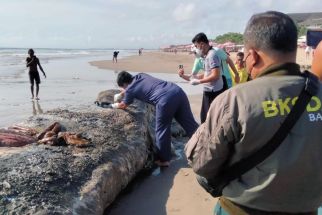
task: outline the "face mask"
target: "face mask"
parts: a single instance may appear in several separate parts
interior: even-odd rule
[[[196,50],[196,57],[201,57],[202,55],[202,51],[200,49],[196,48],[195,52]]]
[[[200,58],[202,56],[199,54],[197,54],[196,50],[194,54],[195,56],[195,58]]]

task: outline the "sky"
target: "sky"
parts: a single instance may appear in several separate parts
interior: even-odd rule
[[[140,48],[153,49],[174,44],[189,44],[194,35],[200,32],[206,33],[209,38],[213,39],[217,36],[229,32],[243,32],[245,26],[252,14],[272,10],[276,10],[286,13],[315,12],[322,12],[322,5],[321,0],[223,0],[193,0],[187,1],[179,0],[52,0],[0,0],[0,47],[32,48],[92,48],[133,49]]]

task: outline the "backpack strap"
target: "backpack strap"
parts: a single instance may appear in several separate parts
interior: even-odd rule
[[[273,153],[288,135],[290,131],[298,120],[306,108],[307,105],[311,99],[311,97],[317,94],[319,89],[319,81],[317,77],[308,71],[304,71],[302,75],[305,79],[305,85],[302,90],[294,106],[278,130],[270,140],[264,146],[254,153],[246,158],[242,159],[228,168],[222,172],[223,176],[221,180],[227,182],[226,184],[235,179],[239,177],[245,173],[250,170],[263,161]]]

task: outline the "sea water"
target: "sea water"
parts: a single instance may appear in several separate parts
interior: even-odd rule
[[[39,95],[40,100],[36,101],[31,99],[30,85],[26,63],[28,49],[0,49],[0,127],[8,126],[26,119],[30,116],[40,114],[51,109],[58,108],[68,108],[82,104],[94,104],[97,94],[101,91],[109,89],[117,89],[116,80],[118,71],[103,70],[90,65],[89,62],[103,60],[112,60],[113,50],[103,49],[87,49],[83,50],[77,49],[34,49],[35,55],[39,58],[40,62],[47,76],[46,80],[38,68],[41,80]],[[187,94],[197,94],[202,92],[202,87],[192,87],[185,81],[179,78],[174,70],[174,74],[152,73],[153,76],[169,81],[175,82],[185,90]],[[137,50],[120,50],[118,59],[137,54]],[[130,71],[133,74],[137,74]]]
[[[115,81],[116,75],[114,71],[104,71],[90,65],[89,62],[99,60],[112,60],[113,50],[98,50],[52,49],[34,49],[36,55],[39,59],[42,66],[47,76],[46,80],[38,67],[41,80],[39,95],[40,101],[35,101],[31,99],[30,85],[29,81],[28,70],[26,67],[26,61],[28,49],[0,49],[0,127],[7,126],[25,119],[30,116],[44,112],[51,109],[60,107],[63,108],[84,103],[93,104],[99,91],[116,88]],[[135,54],[138,51],[130,50],[120,50],[120,58]]]

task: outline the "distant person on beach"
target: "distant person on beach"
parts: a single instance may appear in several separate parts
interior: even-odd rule
[[[143,55],[142,54],[143,49],[141,47],[138,52],[139,52],[139,56]]]
[[[39,73],[37,67],[38,65],[39,67],[45,78],[46,78],[46,75],[42,67],[38,58],[34,55],[34,51],[33,49],[29,49],[28,51],[29,57],[26,58],[26,67],[29,67],[29,78],[31,86],[31,89],[32,99],[34,99],[34,83],[36,83],[36,100],[39,100],[38,94],[39,92],[39,84],[41,83]]]
[[[309,60],[310,58],[310,57],[312,50],[311,46],[306,46],[305,51],[306,56],[306,60]]]
[[[205,121],[208,110],[212,101],[221,93],[225,90],[220,68],[221,66],[221,61],[217,55],[215,50],[210,46],[207,36],[203,33],[198,33],[192,40],[193,44],[195,45],[197,54],[203,58],[203,62],[204,72],[203,74],[198,74],[197,76],[193,77],[184,74],[184,69],[182,68],[179,69],[178,73],[180,77],[188,81],[193,85],[204,84],[202,104],[201,108],[200,117],[201,123]]]
[[[248,22],[244,33],[245,55],[246,68],[253,80],[236,86],[226,91],[217,97],[210,107],[205,123],[201,125],[186,145],[185,152],[190,164],[195,172],[209,181],[216,179],[233,164],[255,153],[269,142],[292,109],[299,96],[306,85],[306,76],[300,70],[300,66],[296,63],[297,41],[297,28],[292,19],[287,15],[279,12],[270,11],[253,15]],[[306,109],[283,141],[269,157],[236,179],[227,183],[222,192],[219,202],[220,206],[229,214],[267,215],[272,214],[294,214],[309,215],[317,214],[317,209],[322,203],[322,175],[321,171],[322,155],[322,124],[321,111],[322,91],[314,76],[309,76],[314,84],[312,92],[313,96]],[[214,214],[224,214],[218,211]]]
[[[244,53],[242,52],[238,52],[236,57],[235,68],[236,68],[240,79],[238,83],[236,83],[234,77],[235,79],[235,73],[231,70],[230,69],[230,74],[232,77],[232,81],[233,81],[232,85],[235,86],[236,84],[243,83],[247,82],[249,76],[246,70],[246,67],[244,59]]]
[[[114,51],[113,54],[113,63],[117,63],[117,59],[119,52],[120,51]]]
[[[176,84],[158,79],[144,73],[140,73],[134,76],[124,70],[118,74],[117,81],[118,86],[125,90],[117,96],[123,97],[119,103],[115,103],[110,106],[113,108],[117,108],[124,109],[134,101],[134,98],[155,106],[156,114],[156,124],[155,129],[156,135],[157,157],[155,163],[160,166],[168,166],[171,159],[171,123],[174,118],[184,129],[189,137],[194,133],[198,126],[197,122],[194,119],[187,96],[183,90],[178,86]]]

